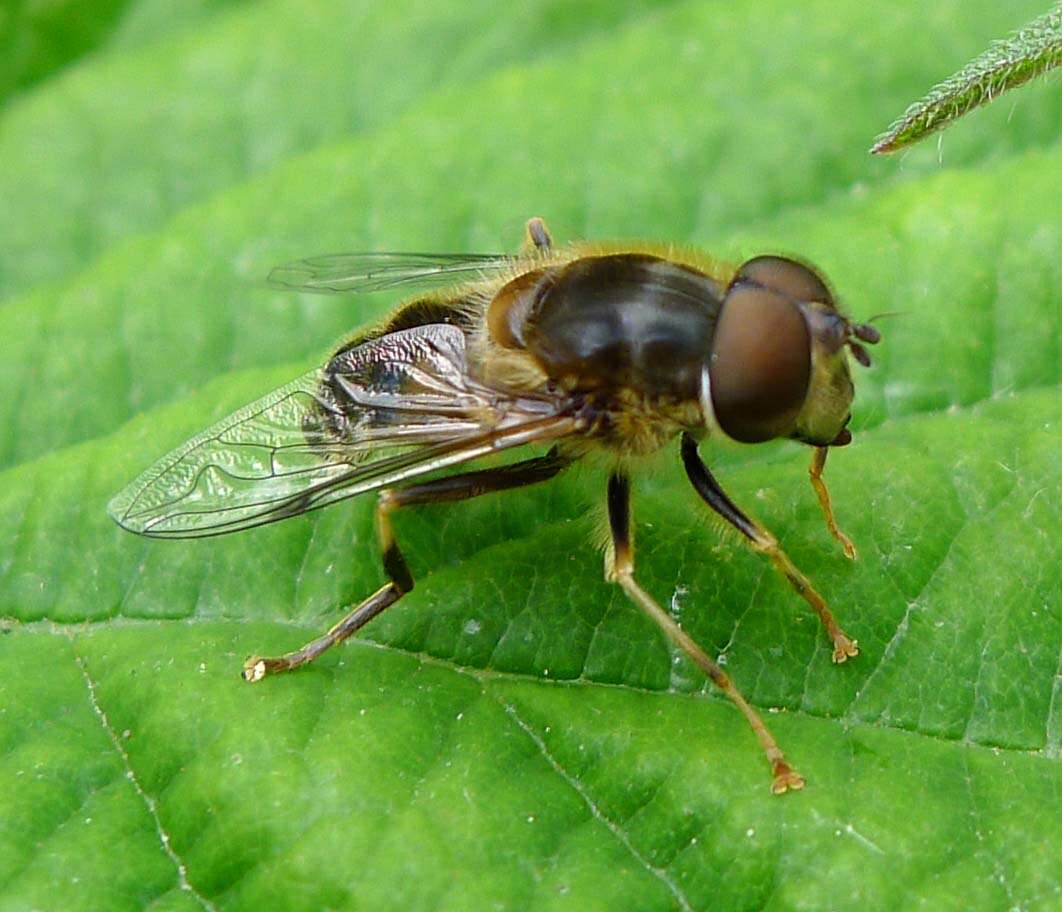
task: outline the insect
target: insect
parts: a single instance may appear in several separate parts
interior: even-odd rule
[[[529,220],[522,251],[515,255],[366,253],[313,258],[273,270],[271,283],[291,290],[345,293],[443,284],[409,298],[381,324],[348,340],[321,366],[235,413],[159,460],[111,501],[108,513],[126,530],[160,539],[221,535],[283,519],[376,490],[376,529],[388,582],[357,605],[328,631],[285,656],[248,658],[242,676],[250,682],[304,665],[361,628],[412,589],[415,583],[392,530],[392,513],[402,507],[459,500],[545,482],[591,452],[603,453],[611,466],[606,496],[610,537],[604,571],[733,702],[751,726],[771,765],[775,793],[804,786],[758,715],[728,676],[636,580],[631,528],[629,468],[634,461],[677,440],[684,468],[696,493],[781,573],[823,621],[837,663],[857,654],[857,643],[844,633],[818,592],[781,549],[775,537],[732,502],[698,454],[698,441],[717,433],[747,444],[789,437],[815,448],[809,473],[829,529],[851,558],[856,550],[837,526],[822,475],[828,449],[847,444],[853,389],[847,357],[870,364],[863,344],[880,340],[875,328],[843,317],[825,280],[807,265],[779,256],[756,256],[735,269],[669,250],[574,243],[556,247],[542,219]],[[528,444],[549,444],[548,452],[513,463],[440,476],[439,471]]]

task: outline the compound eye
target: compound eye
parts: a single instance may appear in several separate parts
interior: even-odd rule
[[[811,368],[810,334],[802,313],[788,297],[770,289],[749,284],[733,287],[724,300],[714,334],[709,364],[710,393],[716,420],[726,435],[740,442],[755,443],[791,434],[807,394]]]
[[[740,268],[731,283],[731,288],[744,284],[755,284],[770,289],[795,300],[822,302],[834,307],[832,294],[823,279],[809,267],[790,259],[782,257],[766,255],[747,260]]]

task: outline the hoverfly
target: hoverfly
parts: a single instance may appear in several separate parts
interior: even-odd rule
[[[729,677],[636,580],[631,532],[629,462],[679,439],[685,471],[699,496],[777,569],[818,614],[832,642],[835,663],[857,654],[857,644],[843,632],[818,592],[781,549],[777,540],[729,499],[698,454],[698,441],[716,433],[749,444],[787,436],[814,447],[810,475],[830,532],[854,558],[854,547],[837,527],[822,473],[829,447],[846,445],[853,393],[847,354],[869,365],[864,343],[878,342],[877,330],[843,317],[826,282],[809,266],[780,256],[757,256],[735,270],[669,249],[596,246],[584,243],[555,246],[542,219],[532,218],[518,255],[364,253],[313,258],[278,268],[269,276],[273,285],[296,291],[351,293],[440,284],[448,287],[412,296],[381,324],[346,341],[323,365],[228,417],[158,461],[111,501],[108,512],[124,529],[161,539],[221,535],[294,516],[366,492],[377,491],[376,526],[387,582],[323,634],[288,655],[248,658],[242,676],[250,682],[304,665],[357,631],[413,588],[414,581],[392,531],[391,514],[400,507],[459,500],[547,481],[594,449],[612,460],[606,498],[611,538],[604,571],[734,703],[751,726],[771,763],[775,793],[804,786],[763,723]],[[548,452],[516,463],[440,476],[438,471],[527,444],[550,444]]]

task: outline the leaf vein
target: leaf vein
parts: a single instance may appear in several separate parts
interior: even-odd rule
[[[559,761],[550,751],[544,741],[525,720],[521,718],[515,707],[498,696],[494,697],[515,726],[530,739],[550,767],[578,794],[594,818],[606,828],[647,872],[662,882],[674,897],[679,907],[685,912],[693,912],[693,907],[681,887],[670,877],[665,869],[654,866],[634,845],[629,835],[620,825],[605,814],[579,779],[567,771]]]
[[[129,756],[98,700],[97,687],[82,656],[75,649],[74,658],[85,683],[92,709],[118,755],[124,769],[126,778],[142,801],[154,825],[155,830],[164,853],[174,865],[180,889],[188,893],[208,912],[218,912],[217,907],[189,882],[186,865],[173,847],[170,836],[159,816],[157,803],[153,797],[146,792],[135,773]]]

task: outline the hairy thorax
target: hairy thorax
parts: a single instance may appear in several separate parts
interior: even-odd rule
[[[700,400],[705,366],[718,313],[722,289],[716,280],[698,270],[648,254],[626,253],[580,257],[560,265],[547,265],[520,275],[498,290],[487,307],[487,352],[481,364],[490,381],[525,390],[538,388],[575,400],[588,425],[587,439],[627,455],[652,453],[682,430],[704,425]]]

